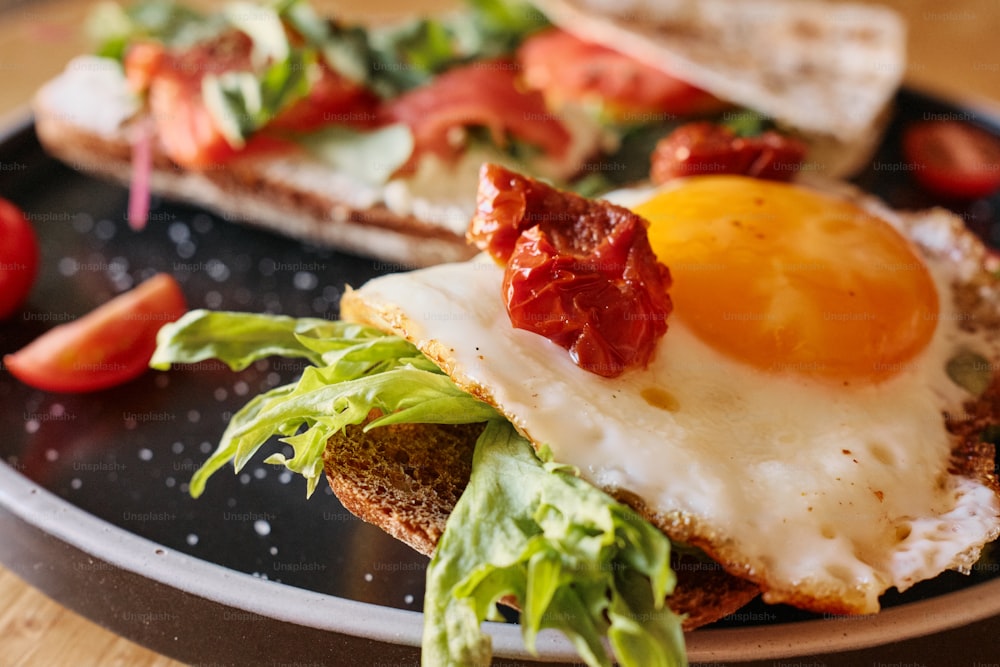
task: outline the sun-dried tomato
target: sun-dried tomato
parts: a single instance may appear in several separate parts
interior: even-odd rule
[[[649,244],[644,219],[625,208],[562,191],[490,163],[481,169],[477,209],[468,233],[469,239],[506,266],[502,288],[512,326],[542,335],[568,350],[576,365],[604,377],[616,377],[628,369],[646,366],[665,332],[672,305],[668,292],[671,282],[669,271],[656,257]]]
[[[711,174],[740,174],[763,179],[783,181],[790,180],[799,170],[807,152],[807,146],[800,140],[770,130],[756,136],[738,137],[730,128],[705,121],[682,125],[658,142],[652,154],[650,176],[653,182],[659,184],[675,178]]]

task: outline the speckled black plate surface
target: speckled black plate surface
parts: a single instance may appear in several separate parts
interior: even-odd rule
[[[187,479],[214,447],[229,415],[252,395],[296,376],[300,365],[277,359],[235,374],[211,362],[166,373],[151,372],[118,389],[82,396],[48,394],[26,387],[0,371],[0,561],[49,594],[113,630],[178,659],[202,664],[417,664],[425,559],[346,512],[327,489],[306,501],[303,482],[277,467],[254,462],[240,476],[217,474],[197,502],[187,495]],[[42,272],[24,312],[0,324],[0,355],[17,349],[54,324],[74,318],[155,272],[170,272],[181,284],[191,306],[334,317],[344,284],[357,285],[391,267],[307,245],[233,223],[191,207],[155,200],[147,229],[135,233],[125,224],[126,190],[79,174],[47,157],[38,146],[30,121],[9,131],[0,143],[0,194],[21,206],[33,221],[42,245]],[[969,664],[996,656],[992,641],[1000,627],[1000,567],[990,561],[975,569],[970,577],[949,574],[885,600],[890,609],[873,620],[816,619],[781,607],[752,606],[715,628],[693,634],[690,645],[692,659],[711,662],[819,657],[828,665],[921,657],[922,664]],[[990,117],[908,92],[900,94],[898,115],[879,154],[857,182],[899,208],[935,204],[918,191],[899,166],[898,131],[907,121],[949,113],[999,131]],[[998,199],[959,209],[967,224],[988,239],[997,240]],[[522,659],[516,625],[491,625],[498,655]],[[549,660],[573,661],[572,652],[560,637],[545,637],[542,656]],[[936,631],[944,635],[900,643]]]

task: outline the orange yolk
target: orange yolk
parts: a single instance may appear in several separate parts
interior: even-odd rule
[[[938,318],[938,297],[931,275],[905,239],[887,223],[849,202],[792,185],[734,176],[709,176],[690,179],[676,189],[661,192],[634,210],[650,221],[649,240],[659,259],[669,267],[675,281],[670,293],[675,306],[673,316],[681,319],[702,341],[730,357],[770,372],[818,376],[837,381],[882,381],[906,369],[909,363],[931,340]]]

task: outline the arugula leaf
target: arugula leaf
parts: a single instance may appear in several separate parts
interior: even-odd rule
[[[309,65],[308,54],[294,50],[287,58],[273,62],[261,74],[239,71],[231,71],[216,75],[208,74],[202,80],[202,95],[207,107],[219,124],[228,142],[236,148],[242,147],[251,134],[264,126],[293,102],[308,94],[310,83],[307,74]]]
[[[533,650],[538,631],[554,627],[567,635],[589,666],[607,666],[612,663],[600,639],[606,634],[622,667],[686,665],[681,619],[665,605],[664,598],[674,589],[675,577],[669,566],[670,542],[662,533],[629,509],[579,478],[572,469],[539,460],[530,444],[505,420],[490,421],[476,445],[470,482],[450,517],[427,573],[423,664],[430,665],[489,664],[491,654],[489,638],[479,629],[482,621],[497,617],[495,602],[508,594],[516,597],[522,609],[521,626],[526,647]]]
[[[418,19],[395,26],[372,30],[369,35],[371,55],[375,71],[373,77],[376,89],[387,95],[395,95],[430,81],[435,75],[453,67],[476,60],[488,59],[510,54],[531,34],[550,25],[542,14],[530,4],[519,0],[467,0],[462,10],[432,19]]]
[[[309,75],[316,63],[316,54],[308,49],[292,48],[280,12],[272,7],[245,2],[233,2],[224,7],[223,14],[228,24],[250,37],[253,45],[252,56],[255,71],[235,71],[206,75],[202,80],[202,95],[208,109],[217,121],[229,144],[236,148],[242,148],[249,136],[266,125],[283,110],[308,94],[312,83]]]
[[[355,83],[364,84],[369,81],[371,68],[371,57],[369,52],[367,32],[360,26],[345,26],[333,21],[321,18],[305,0],[287,0],[279,9],[282,18],[306,43],[323,55],[324,60],[333,69]]]

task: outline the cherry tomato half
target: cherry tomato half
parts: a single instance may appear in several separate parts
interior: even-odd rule
[[[904,132],[902,144],[904,156],[913,168],[912,173],[918,182],[933,193],[947,198],[972,199],[987,196],[1000,189],[1000,138],[970,124],[955,120],[929,120],[911,124]]]
[[[27,297],[38,271],[39,249],[35,233],[31,225],[19,208],[7,200],[0,198],[0,320],[8,317],[16,311]]]
[[[705,174],[740,174],[767,180],[789,181],[796,175],[809,149],[802,141],[770,130],[757,136],[741,137],[728,128],[708,121],[697,121],[680,126],[657,143],[651,156],[650,180],[659,185],[672,179]]]
[[[121,294],[75,321],[54,327],[17,352],[4,356],[4,364],[13,375],[23,382],[35,388],[53,392],[78,393],[100,390],[120,384],[139,376],[144,372],[155,348],[157,331],[165,324],[179,318],[187,309],[185,299],[176,281],[167,274],[158,274],[132,290]]]

